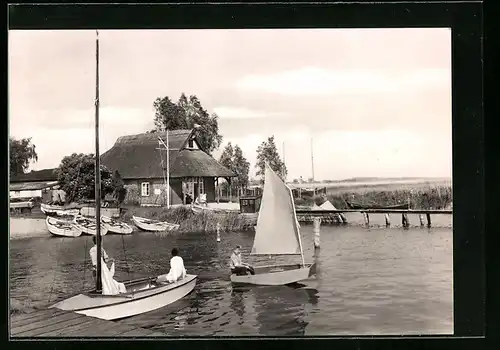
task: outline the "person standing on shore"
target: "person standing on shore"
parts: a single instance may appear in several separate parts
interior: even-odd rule
[[[232,274],[241,275],[247,275],[249,271],[251,275],[255,275],[255,273],[254,268],[250,265],[242,262],[241,253],[241,246],[237,245],[232,254],[230,258],[230,264],[231,272]]]
[[[178,248],[173,248],[171,252],[172,256],[170,263],[170,270],[168,274],[159,276],[157,279],[157,282],[175,282],[182,279],[187,275],[186,270],[184,266],[183,259],[178,254]]]

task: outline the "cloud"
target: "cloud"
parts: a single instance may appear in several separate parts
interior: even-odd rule
[[[277,112],[269,112],[249,109],[245,108],[231,107],[220,106],[222,107],[216,107],[212,110],[221,118],[226,119],[251,119],[258,118],[256,119],[265,118],[275,118],[273,117],[281,118],[289,116],[289,113]]]
[[[274,133],[276,146],[281,157],[285,155],[286,163],[289,173],[289,179],[301,177],[308,178],[312,175],[311,154],[311,139],[314,155],[315,179],[340,179],[358,176],[363,173],[369,176],[451,176],[451,144],[451,140],[444,133],[434,132],[424,134],[407,130],[392,129],[380,131],[364,130],[332,130],[320,132],[312,132],[305,124],[286,131],[281,131]],[[250,169],[250,176],[255,176],[256,150],[260,143],[266,140],[269,135],[264,133],[253,133],[245,136],[226,138],[220,150],[214,154],[218,159],[223,148],[228,142],[239,145],[242,149],[244,155],[251,164]],[[427,164],[420,167],[415,170],[415,164]],[[428,154],[432,152],[434,156],[430,160]]]
[[[290,70],[277,73],[260,75],[256,74],[243,76],[236,84],[238,89],[263,91],[282,94],[299,95],[355,94],[396,92],[406,89],[444,87],[451,86],[451,73],[445,69],[423,69],[410,73],[395,73],[389,74],[385,71],[373,69],[332,70],[314,67],[305,67],[300,69]]]

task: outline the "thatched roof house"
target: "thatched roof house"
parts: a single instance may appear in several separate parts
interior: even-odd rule
[[[118,170],[128,189],[127,201],[137,202],[141,204],[153,204],[162,205],[166,203],[166,191],[165,186],[167,156],[165,148],[159,143],[159,136],[165,143],[167,139],[166,131],[159,133],[146,133],[119,137],[111,149],[100,156],[102,164],[113,170]],[[175,130],[168,132],[170,183],[170,196],[171,204],[190,202],[202,194],[210,201],[215,201],[215,182],[220,178],[228,179],[235,176],[233,172],[220,164],[212,157],[201,149],[192,130]]]

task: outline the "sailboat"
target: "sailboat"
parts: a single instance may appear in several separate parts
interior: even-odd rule
[[[254,240],[251,255],[263,255],[267,256],[280,255],[301,255],[302,264],[276,265],[259,266],[254,267],[255,275],[237,275],[233,274],[229,277],[233,283],[238,283],[260,285],[285,285],[308,279],[316,274],[316,264],[305,264],[300,232],[300,226],[297,220],[293,197],[290,189],[266,162],[265,169],[265,180]]]
[[[115,320],[140,314],[161,308],[178,300],[189,294],[195,288],[197,276],[189,274],[174,283],[165,283],[157,282],[157,276],[148,277],[119,283],[113,279],[114,271],[114,264],[109,271],[101,256],[102,242],[101,225],[96,225],[97,269],[95,290],[90,290],[61,301],[48,307],[71,311],[81,314],[106,320]],[[96,111],[95,118],[96,122],[95,151],[96,156],[95,175],[96,221],[100,222],[101,195],[100,190],[99,129],[99,41],[97,36],[96,43],[96,99],[95,103]]]

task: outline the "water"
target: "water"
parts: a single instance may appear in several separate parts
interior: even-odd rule
[[[168,272],[170,251],[174,246],[179,248],[188,272],[200,275],[197,286],[192,294],[173,304],[158,310],[119,321],[176,336],[247,335],[287,336],[307,335],[446,334],[453,334],[453,305],[452,230],[449,216],[440,218],[436,215],[432,224],[443,226],[431,229],[416,227],[410,229],[354,226],[340,227],[321,226],[321,250],[314,255],[312,226],[304,226],[301,233],[307,262],[317,262],[317,278],[296,286],[232,288],[228,274],[227,260],[235,244],[243,245],[243,255],[248,262],[258,264],[257,260],[248,257],[254,232],[222,233],[222,241],[217,243],[214,234],[173,234],[167,237],[160,237],[152,233],[138,232],[130,236],[104,236],[104,246],[109,255],[117,260],[116,279],[138,278]],[[91,237],[67,238],[51,237],[45,229],[43,220],[11,219],[10,262],[10,287],[11,305],[18,309],[41,308],[64,297],[79,293],[84,288],[93,288],[88,251],[92,245]],[[371,224],[384,223],[383,215],[370,216]],[[296,262],[301,258],[278,258],[277,262]],[[359,216],[349,218],[350,222],[363,221]],[[410,218],[410,222],[419,224],[417,218]],[[262,263],[270,263],[267,259],[260,258]]]

